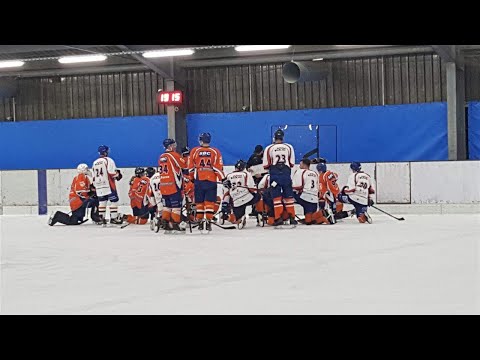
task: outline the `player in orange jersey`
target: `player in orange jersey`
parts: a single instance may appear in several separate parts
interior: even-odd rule
[[[158,163],[158,170],[160,174],[160,189],[164,206],[162,214],[162,223],[166,233],[177,233],[185,230],[180,228],[181,218],[181,213],[183,202],[183,170],[188,167],[181,155],[176,152],[176,141],[172,139],[165,139],[163,143],[165,151],[160,157]]]
[[[145,168],[135,168],[135,176],[132,177],[130,181],[130,188],[129,192],[130,204],[132,209],[133,215],[123,215],[123,220],[131,224],[138,224],[143,225],[147,223],[149,218],[149,209],[147,205],[148,201],[146,194],[149,187],[149,183],[150,179],[145,175]]]
[[[197,213],[197,219],[199,222],[199,230],[211,232],[211,223],[215,214],[215,203],[217,199],[217,182],[226,180],[223,171],[223,163],[222,156],[219,150],[210,146],[211,140],[211,133],[202,133],[199,137],[200,146],[191,150],[188,167],[190,172],[193,176],[195,188],[195,197]]]
[[[94,194],[90,180],[88,176],[89,172],[87,164],[80,164],[77,168],[78,174],[72,181],[69,197],[70,207],[72,211],[71,215],[58,211],[54,215],[49,218],[48,224],[52,226],[58,223],[66,225],[79,225],[87,221],[89,219],[84,219],[87,208],[98,207],[98,199],[92,197]],[[92,220],[96,222],[101,220],[99,216],[96,212],[92,211]]]

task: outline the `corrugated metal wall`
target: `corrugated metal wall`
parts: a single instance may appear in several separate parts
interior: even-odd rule
[[[467,101],[480,100],[480,56],[478,57],[469,57],[465,59],[465,77],[466,97]]]
[[[157,104],[156,99],[157,90],[165,87],[164,80],[156,74],[151,72],[130,73],[76,76],[66,76],[50,78],[28,78],[19,80],[19,91],[15,99],[16,121],[35,120],[109,117],[166,114],[166,108]],[[13,116],[12,99],[0,99],[0,115],[2,120]]]
[[[331,75],[326,80],[299,84],[287,84],[281,76],[283,64],[229,66],[192,69],[187,69],[186,103],[188,113],[212,113],[248,111],[251,103],[253,111],[326,108],[416,103],[446,101],[446,73],[444,65],[437,54],[393,56],[330,61]],[[19,79],[19,93],[15,99],[16,121],[33,120],[166,114],[165,107],[156,104],[156,90],[165,87],[164,80],[154,73],[146,71],[132,73]],[[466,66],[466,100],[480,100],[480,59],[470,58]],[[0,121],[13,117],[13,99],[0,99]]]
[[[438,55],[427,55],[392,56],[358,59],[329,61],[332,73],[326,80],[296,84],[287,84],[282,77],[282,64],[220,67],[189,69],[187,73],[187,85],[188,113],[233,112],[245,111],[242,107],[248,107],[251,102],[253,111],[260,111],[362,106],[417,103],[446,101],[446,72]]]

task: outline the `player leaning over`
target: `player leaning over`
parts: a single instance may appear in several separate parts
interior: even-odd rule
[[[256,206],[260,199],[260,195],[256,191],[257,189],[253,178],[251,174],[245,170],[247,163],[240,159],[235,165],[235,171],[227,175],[226,180],[224,182],[224,186],[227,190],[224,195],[222,206],[222,213],[226,214],[231,198],[233,203],[233,210],[234,218],[229,219],[241,229],[246,226],[246,218],[245,214],[247,206]]]
[[[99,202],[99,214],[103,223],[106,224],[105,214],[106,214],[107,203],[110,202],[110,223],[115,224],[122,224],[123,220],[118,214],[118,208],[117,204],[119,200],[116,188],[116,183],[114,182],[121,180],[122,176],[121,172],[116,167],[114,160],[109,157],[109,146],[102,145],[97,149],[100,156],[93,164],[92,169],[93,184],[96,190]]]
[[[375,192],[370,175],[364,173],[361,169],[361,164],[357,162],[353,162],[350,167],[353,172],[349,177],[347,185],[342,190],[338,197],[338,200],[343,203],[350,204],[354,206],[357,218],[360,223],[372,223],[372,219],[368,213],[368,206],[372,206],[374,202],[372,198]]]
[[[130,199],[130,204],[132,209],[133,215],[123,215],[123,220],[131,224],[136,224],[143,225],[148,222],[149,214],[149,210],[146,203],[148,203],[146,194],[147,192],[150,180],[145,174],[145,169],[140,167],[135,169],[135,176],[132,177],[129,183],[130,185],[130,189],[128,194]]]
[[[66,225],[79,225],[87,221],[89,219],[84,219],[88,207],[92,208],[92,212],[91,214],[92,220],[96,222],[100,220],[97,214],[93,209],[97,207],[98,201],[94,196],[94,192],[91,188],[91,184],[88,175],[89,170],[87,164],[80,164],[77,168],[78,175],[74,177],[71,186],[69,196],[69,201],[72,214],[70,215],[57,211],[49,220],[48,224],[52,226],[58,223]]]
[[[196,205],[196,216],[199,223],[198,229],[202,232],[204,231],[211,232],[211,223],[215,214],[215,203],[217,200],[217,181],[224,181],[225,177],[223,170],[223,163],[222,156],[219,150],[210,146],[211,141],[211,137],[210,133],[202,133],[199,137],[200,146],[191,150],[189,161],[189,171],[193,176],[195,189],[194,194]]]
[[[268,146],[264,152],[263,164],[264,168],[269,170],[270,178],[271,193],[273,198],[274,206],[274,215],[275,219],[274,226],[277,227],[283,224],[282,216],[284,205],[290,217],[290,226],[295,227],[296,225],[294,203],[291,174],[291,170],[295,164],[295,155],[293,147],[289,144],[283,142],[284,138],[284,132],[280,129],[274,133],[274,144]]]

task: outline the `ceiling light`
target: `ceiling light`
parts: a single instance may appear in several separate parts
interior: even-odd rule
[[[315,59],[311,60],[313,61],[322,61],[325,59],[323,58],[317,58]]]
[[[290,47],[292,45],[245,45],[243,46],[237,46],[236,45],[235,50],[240,52],[255,51],[271,50],[286,49]]]
[[[68,56],[60,58],[58,61],[63,64],[81,63],[90,62],[94,62],[105,61],[108,57],[104,55],[85,55],[83,56]]]
[[[0,61],[0,68],[7,68],[20,67],[24,65],[24,62],[22,61],[15,60],[11,61]]]
[[[186,56],[194,54],[195,51],[191,49],[171,49],[169,50],[160,50],[150,51],[143,53],[143,57],[148,58],[154,58],[169,57],[182,56]]]

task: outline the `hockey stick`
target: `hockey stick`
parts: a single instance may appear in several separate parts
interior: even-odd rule
[[[370,206],[373,208],[393,218],[399,221],[405,221],[405,218],[401,217],[402,218],[398,218],[392,215],[387,212],[382,210],[375,206]]]
[[[222,229],[227,230],[234,230],[238,228],[235,226],[222,226],[218,224],[214,223],[216,222],[212,222],[210,223]]]
[[[369,206],[391,217],[399,221],[405,221],[405,218],[401,217],[402,218],[398,218],[379,208],[373,205]],[[367,199],[366,197],[359,195],[357,195],[357,196]]]

